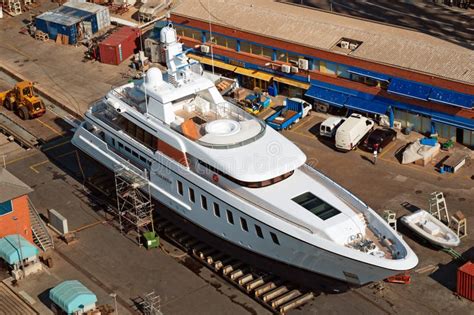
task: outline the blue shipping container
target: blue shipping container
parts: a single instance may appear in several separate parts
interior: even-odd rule
[[[54,11],[49,11],[51,12],[46,12],[38,16],[35,21],[35,25],[37,29],[47,33],[50,39],[56,40],[57,34],[61,34],[67,36],[69,44],[77,44],[77,24],[81,22],[80,18],[68,16],[58,13]]]

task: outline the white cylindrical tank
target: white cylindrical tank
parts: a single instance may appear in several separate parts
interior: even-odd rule
[[[170,23],[169,25],[163,28],[160,32],[160,39],[161,43],[166,44],[171,44],[176,42],[177,40],[177,36],[176,31],[172,26]]]

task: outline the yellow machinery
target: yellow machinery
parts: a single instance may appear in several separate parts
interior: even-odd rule
[[[14,110],[18,115],[21,119],[25,120],[42,116],[46,112],[46,108],[43,102],[35,92],[32,81],[23,81],[18,83],[11,89],[6,91],[0,92],[0,106],[2,105],[9,110]]]

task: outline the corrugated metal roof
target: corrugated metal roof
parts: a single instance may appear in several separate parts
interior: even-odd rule
[[[363,59],[375,62],[413,70],[472,84],[474,83],[474,54],[471,50],[426,34],[415,31],[348,17],[328,13],[269,0],[229,0],[199,1],[198,5],[195,0],[181,0],[177,7],[173,9],[173,13],[206,21],[210,19],[212,23],[242,30],[329,51],[342,38],[348,38],[364,42],[349,55]],[[208,11],[208,3],[211,3]]]
[[[76,280],[68,280],[70,281],[65,281],[50,290],[49,295],[50,299],[57,305],[69,314],[71,314],[82,309],[84,306],[88,306],[97,302],[97,298],[95,294],[87,288],[80,282]]]
[[[0,168],[0,203],[8,201],[20,196],[25,195],[33,191],[34,190],[13,175],[4,168]]]
[[[66,15],[63,13],[58,12],[54,11],[48,11],[50,12],[45,12],[42,14],[36,17],[36,19],[39,19],[58,24],[68,26],[74,25],[82,21],[81,20],[81,19],[77,17]]]
[[[55,12],[61,13],[65,15],[70,16],[76,17],[82,19],[95,15],[94,14],[93,12],[84,11],[73,7],[64,6],[64,5],[55,10]]]
[[[12,235],[9,235],[3,238],[0,238],[0,257],[6,262],[11,265],[16,264],[20,261],[20,257],[24,259],[33,257],[39,255],[39,250],[33,245],[26,240],[23,236],[16,234]]]
[[[140,30],[136,28],[133,28],[125,26],[119,29],[108,36],[105,40],[101,42],[101,45],[114,46],[123,43],[124,40],[129,40],[132,36],[134,41],[139,35]]]
[[[106,10],[108,10],[108,8],[103,6],[88,2],[67,2],[62,5],[64,6],[69,7],[88,12],[95,13]]]

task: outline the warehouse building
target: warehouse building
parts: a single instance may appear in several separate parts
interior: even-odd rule
[[[173,11],[170,17],[183,43],[188,47],[194,49],[189,55],[215,71],[230,76],[238,77],[243,86],[251,89],[258,87],[273,95],[279,94],[312,99],[319,108],[334,111],[347,110],[360,112],[379,117],[386,117],[390,124],[408,128],[424,133],[437,132],[440,138],[453,139],[474,149],[474,54],[468,49],[415,31],[323,12],[302,7],[266,0],[240,0],[214,1],[197,5],[191,0],[182,0]],[[159,29],[164,24],[156,24]]]

